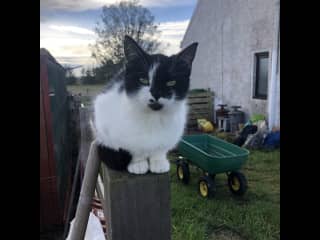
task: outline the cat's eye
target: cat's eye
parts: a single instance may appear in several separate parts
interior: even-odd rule
[[[170,87],[175,85],[176,83],[176,81],[169,81],[169,83],[168,81],[166,85]]]
[[[149,84],[149,80],[145,78],[140,78],[139,81],[143,84],[148,85]]]

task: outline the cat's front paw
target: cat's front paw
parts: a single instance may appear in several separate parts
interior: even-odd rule
[[[131,162],[128,166],[127,168],[128,172],[135,174],[145,174],[148,170],[149,169],[148,162],[146,161],[139,161],[137,162]]]
[[[166,159],[162,160],[156,160],[150,161],[150,171],[154,173],[164,173],[169,171],[170,169],[170,164],[168,160]]]

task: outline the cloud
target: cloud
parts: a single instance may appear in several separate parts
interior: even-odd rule
[[[92,31],[85,28],[73,26],[67,26],[59,25],[61,26],[54,25],[50,25],[49,28],[55,30],[62,32],[66,32],[78,34],[90,35],[94,35],[95,33]]]
[[[116,2],[117,1],[111,0],[41,0],[40,3],[40,9],[47,10],[60,10],[79,11],[99,8],[104,5]]]
[[[76,26],[52,24],[46,23],[40,23],[40,47],[46,48],[53,56],[64,57],[91,57],[91,52],[88,46],[94,43],[96,38],[94,32],[89,29],[84,28]]]
[[[182,40],[189,23],[189,20],[183,20],[185,21],[166,22],[160,23],[159,28],[160,32],[161,30],[161,35],[159,39],[163,44],[164,45],[169,44],[169,46],[163,49],[163,53],[169,55],[174,54],[180,51],[180,43]]]
[[[47,10],[62,10],[77,11],[81,11],[91,9],[95,9],[100,8],[104,5],[106,5],[119,2],[119,0],[41,0],[40,3],[40,9]],[[192,5],[194,4],[196,0],[140,0],[140,4],[146,7],[159,7],[180,6]]]
[[[51,38],[46,38],[44,39],[40,39],[40,46],[41,48],[45,48],[51,52],[53,56],[63,56],[84,57],[89,57],[91,54],[91,52],[88,45],[94,43],[94,41],[78,39],[70,38],[71,39]]]
[[[95,44],[96,36],[92,30],[78,26],[66,25],[51,22],[40,23],[40,47],[46,48],[61,64],[82,65],[86,68],[96,64],[95,60],[91,56],[91,51],[88,44]],[[175,54],[180,51],[180,43],[183,37],[189,22],[189,20],[183,20],[185,21],[167,22],[161,22],[158,29],[162,31],[158,40],[162,43],[162,48],[158,52],[168,55]]]
[[[141,0],[140,2],[143,6],[152,7],[161,7],[178,6],[184,6],[195,5],[193,4],[197,1],[195,0]]]
[[[184,34],[189,23],[189,20],[184,20],[184,21],[166,22],[160,23],[159,27],[158,29],[163,32],[163,35],[170,36],[175,37],[173,36],[177,36],[179,38]]]

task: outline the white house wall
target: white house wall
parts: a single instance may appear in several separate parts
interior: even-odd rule
[[[276,0],[199,0],[191,21],[183,40],[181,46],[184,47],[195,41],[199,42],[198,51],[193,66],[191,77],[191,88],[211,88],[215,93],[217,99],[229,105],[241,105],[247,114],[260,113],[267,115],[267,100],[263,100],[253,99],[253,86],[254,52],[269,51],[269,82],[271,75],[271,61],[274,32],[276,28],[274,21],[274,17],[276,6],[275,4]]]

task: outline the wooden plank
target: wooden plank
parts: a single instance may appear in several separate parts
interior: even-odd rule
[[[202,92],[197,92],[195,93],[189,92],[187,96],[188,96],[188,98],[206,97],[211,96],[211,93],[206,91]]]
[[[93,141],[90,146],[89,154],[88,159],[88,164],[86,165],[84,177],[79,198],[75,217],[73,225],[71,229],[70,236],[70,240],[80,240],[84,239],[85,234],[87,227],[87,225],[91,208],[92,201],[94,194],[99,171],[100,161],[97,154],[97,142]]]
[[[60,209],[57,196],[57,179],[54,175],[54,177],[48,178],[42,178],[40,181],[40,203],[41,207],[40,211],[43,218],[42,217],[43,222],[42,223],[43,227],[46,227],[62,223],[62,221],[59,209]]]
[[[50,170],[49,168],[48,176],[52,176],[55,175],[56,169],[54,158],[53,142],[52,123],[51,104],[50,106],[49,89],[48,75],[47,64],[47,57],[41,57],[40,60],[41,60],[40,67],[40,86],[42,94],[43,107],[44,115],[44,122],[45,126],[44,127],[46,130],[46,141],[48,153],[48,163]]]
[[[188,118],[189,122],[191,120],[204,119],[202,118],[209,120],[209,114],[198,114],[196,115],[190,115]]]
[[[40,179],[43,178],[47,177],[50,173],[51,176],[50,169],[48,162],[47,136],[46,129],[45,121],[44,110],[42,95],[41,80],[40,82],[40,128]]]
[[[73,205],[76,189],[78,181],[78,178],[80,170],[80,163],[81,162],[77,161],[75,172],[73,180],[72,188],[70,197],[67,212],[68,210],[65,222],[65,227],[63,235],[63,239],[66,239],[69,229],[69,225],[70,217]]]
[[[189,110],[187,118],[187,125],[185,132],[189,133],[193,129],[198,130],[198,126],[197,119],[204,118],[212,122],[213,122],[214,118],[213,119],[214,113],[214,107],[213,100],[214,94],[209,88],[207,91],[199,92],[189,92],[188,97],[188,104]]]
[[[40,142],[40,206],[41,206],[40,210],[42,217],[42,227],[48,226],[54,224],[62,224],[62,212],[58,202],[58,194],[56,174],[56,169],[54,157],[53,140],[52,123],[51,108],[49,96],[48,69],[47,71],[47,56],[40,56]]]
[[[209,111],[207,110],[203,110],[199,111],[190,111],[188,114],[188,116],[205,115],[209,115]]]
[[[209,119],[212,123],[214,120],[214,109],[213,98],[214,100],[213,94],[212,94],[208,103],[209,103],[208,110],[209,110],[209,114],[208,121]]]
[[[189,105],[189,110],[192,111],[194,109],[208,109],[209,105],[208,103],[200,103],[202,104],[197,104]]]
[[[93,139],[92,133],[90,128],[89,121],[93,113],[93,111],[91,107],[83,107],[79,109],[80,127],[80,148],[78,157],[78,161],[80,161],[81,165],[81,172],[80,170],[81,176],[81,183],[83,178],[84,173],[84,169],[86,165],[86,162],[88,157],[90,145]]]
[[[206,93],[205,94],[199,95],[187,95],[187,98],[190,99],[195,99],[200,98],[198,99],[206,98],[210,97],[210,95]]]
[[[188,116],[205,115],[209,115],[209,113],[210,112],[206,111],[202,110],[204,111],[194,112],[193,111],[188,113]]]
[[[205,103],[208,103],[209,99],[210,98],[195,98],[193,99],[188,99],[188,104]]]
[[[96,143],[93,138],[89,124],[89,120],[92,114],[92,108],[88,107],[82,107],[79,109],[80,133],[80,147],[78,156],[77,165],[80,169],[79,170],[81,180],[80,181],[81,185],[82,185],[77,207],[74,226],[70,233],[70,239],[83,239],[84,235],[84,231],[86,228],[89,215],[89,212],[91,208],[91,202],[92,196],[96,187],[98,173],[100,162],[96,155]],[[87,161],[91,161],[86,168]],[[76,231],[72,230],[76,228]]]
[[[114,171],[109,169],[103,164],[104,168],[105,203],[106,208],[104,213],[107,221],[107,232],[108,240],[156,240],[171,239],[170,200],[170,193],[169,174],[152,174],[136,175],[125,172]]]
[[[188,128],[193,127],[198,128],[198,127],[197,123],[193,122],[188,122],[187,124]]]
[[[187,114],[196,114],[209,113],[209,109],[208,108],[204,108],[194,109],[190,108],[192,109],[189,109],[189,113]]]
[[[201,114],[193,115],[189,115],[187,119],[188,119],[188,121],[200,119],[205,119],[209,120],[210,116],[208,113],[206,114]]]
[[[187,124],[190,125],[197,125],[197,121],[195,119],[191,119],[189,120],[188,120]]]

